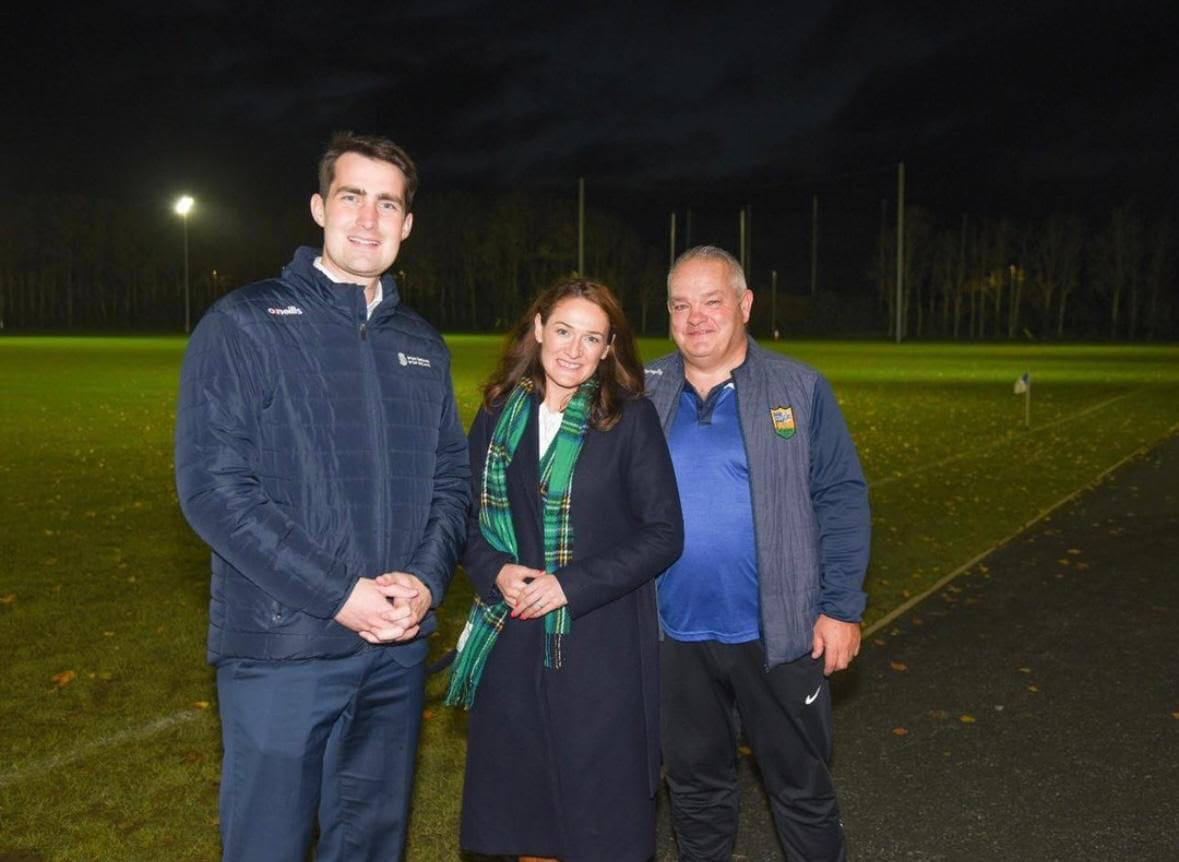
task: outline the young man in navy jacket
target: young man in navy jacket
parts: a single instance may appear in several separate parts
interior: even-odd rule
[[[668,304],[677,352],[647,365],[647,390],[661,418],[675,467],[685,522],[684,554],[657,582],[661,628],[661,727],[674,830],[682,860],[729,859],[736,831],[738,799],[734,708],[766,785],[778,835],[793,857],[810,861],[844,859],[843,833],[831,774],[832,717],[826,675],[846,667],[858,651],[870,530],[866,485],[853,444],[830,387],[814,369],[756,345],[745,333],[753,298],[738,262],[724,250],[704,245],[685,252],[674,264],[668,277]]]
[[[219,808],[224,860],[304,859],[318,814],[318,861],[399,859],[404,841],[421,710],[426,643],[463,540],[469,496],[468,452],[453,393],[448,350],[435,330],[400,302],[396,282],[386,273],[412,228],[416,169],[406,153],[388,140],[346,134],[335,135],[320,163],[319,191],[311,197],[311,215],[323,229],[323,249],[300,248],[279,277],[245,286],[216,302],[195,329],[182,366],[176,433],[176,477],[181,508],[193,528],[213,550],[208,658],[216,669],[224,752]]]

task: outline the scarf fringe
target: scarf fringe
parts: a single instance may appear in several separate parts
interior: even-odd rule
[[[460,640],[457,656],[451,669],[448,688],[443,700],[445,705],[462,707],[469,710],[474,704],[476,692],[489,654],[509,612],[508,606],[503,602],[488,604],[476,597],[469,613],[467,622]]]

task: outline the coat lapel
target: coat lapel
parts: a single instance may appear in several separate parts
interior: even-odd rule
[[[520,528],[526,525],[539,537],[542,528],[539,486],[539,449],[537,419],[537,399],[533,397],[530,405],[528,423],[507,471],[510,501],[518,534],[517,541],[523,546],[523,537],[519,535]]]

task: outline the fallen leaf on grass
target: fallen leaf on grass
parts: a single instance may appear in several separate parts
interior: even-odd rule
[[[433,718],[434,714],[432,709],[427,708],[423,710],[422,715],[423,720],[429,720]]]
[[[971,715],[967,714],[964,714],[959,717],[960,722],[968,724],[975,723],[976,719]]]
[[[207,710],[211,704],[207,701],[201,700],[202,701],[197,701],[192,704],[193,707],[200,710]]]
[[[1081,550],[1074,548],[1070,548],[1066,550],[1068,554],[1076,556],[1082,554]]]
[[[1031,669],[1028,667],[1020,667],[1019,669],[1018,667],[1019,672],[1027,674],[1031,674]]]
[[[1179,711],[1173,711],[1172,713],[1172,717],[1177,720],[1179,720]]]
[[[1058,560],[1059,565],[1066,566],[1070,565],[1070,560],[1066,558],[1062,558]]]
[[[0,598],[0,604],[6,605],[10,605],[15,603],[16,599],[16,594],[7,594]]]
[[[68,670],[59,673],[52,676],[52,679],[58,688],[62,688],[71,683],[77,676],[76,672],[72,670]]]
[[[908,670],[908,666],[903,663],[895,660],[891,660],[890,663],[890,667],[894,670],[899,672],[903,672]]]
[[[898,736],[903,736],[908,734],[910,732],[904,727],[899,726],[892,729],[892,734]]]
[[[1028,685],[1027,690],[1032,693],[1036,693],[1040,691],[1037,686],[1033,685]]]
[[[750,756],[752,752],[750,747],[746,744],[742,744],[738,746],[738,751],[741,755],[746,756]]]
[[[945,710],[939,710],[931,710],[929,713],[930,718],[937,720],[943,720],[949,717],[949,713]]]

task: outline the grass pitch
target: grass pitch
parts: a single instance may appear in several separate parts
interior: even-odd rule
[[[5,338],[0,339],[0,620],[5,660],[0,675],[0,859],[208,859],[217,857],[216,800],[220,753],[213,676],[203,663],[207,595],[207,551],[183,523],[172,483],[171,435],[181,338]],[[780,347],[823,370],[835,387],[870,482],[874,527],[868,622],[882,616],[999,541],[1136,450],[1160,439],[1179,425],[1179,348],[907,345],[793,342]],[[457,824],[466,725],[462,714],[437,706],[442,680],[435,678],[428,693],[409,850],[410,860],[458,859]],[[477,387],[496,359],[500,338],[454,335],[455,379],[461,412],[468,423],[478,404]],[[470,596],[459,576],[445,603],[435,653],[451,645]],[[1025,370],[1033,375],[1031,427],[1024,428],[1024,397],[1011,394],[1014,381]],[[671,348],[665,340],[642,343],[643,356],[653,357]]]

